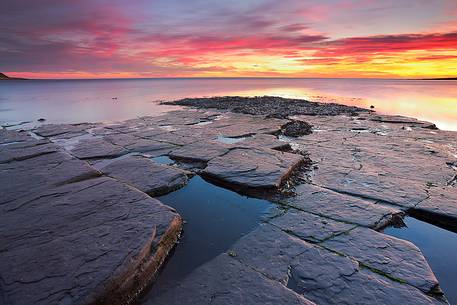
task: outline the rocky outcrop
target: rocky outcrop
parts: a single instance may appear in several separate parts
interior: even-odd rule
[[[0,275],[1,279],[0,294],[1,304],[124,304],[131,301],[151,280],[176,242],[182,228],[182,220],[174,210],[134,188],[108,177],[99,177],[100,173],[85,162],[75,158],[47,140],[36,140],[22,133],[1,130],[0,135],[0,150],[2,158],[0,164],[0,226]],[[156,172],[158,180],[160,175]]]
[[[237,113],[241,113],[255,115],[265,115],[276,118],[286,118],[292,115],[330,115],[351,114],[366,110],[361,108],[329,103],[320,103],[297,99],[289,99],[271,96],[253,97],[227,96],[229,97],[195,98],[188,98],[176,101],[165,103],[173,105],[190,106],[200,108],[211,108],[227,110]]]
[[[184,185],[188,175],[198,174],[219,185],[276,202],[276,209],[265,216],[262,224],[239,240],[224,253],[198,267],[174,287],[152,299],[143,300],[147,304],[363,304],[446,304],[438,282],[422,253],[415,245],[377,231],[388,225],[402,223],[401,218],[408,214],[455,231],[457,133],[436,130],[428,123],[408,118],[383,116],[347,106],[318,104],[304,101],[265,97],[251,99],[234,97],[210,99],[185,99],[178,104],[223,109],[219,112],[187,109],[152,117],[145,117],[109,124],[44,125],[32,131],[41,139],[32,139],[26,132],[0,131],[0,241],[0,286],[0,299],[8,304],[124,304],[149,283],[175,243],[181,230],[182,220],[174,210],[151,198],[174,190]],[[156,164],[157,156],[174,159],[173,166]],[[301,128],[312,126],[312,133],[301,134]],[[290,121],[291,135],[283,136]]]

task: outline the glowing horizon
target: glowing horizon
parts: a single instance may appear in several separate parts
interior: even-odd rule
[[[138,78],[161,77],[279,77],[380,78],[444,78],[457,76],[457,2],[450,0],[408,0],[402,1],[344,0],[310,1],[230,0],[223,3],[208,0],[184,1],[175,0],[137,1],[133,4],[117,1],[98,0],[42,1],[8,0],[0,3],[0,71],[10,76],[30,78]]]

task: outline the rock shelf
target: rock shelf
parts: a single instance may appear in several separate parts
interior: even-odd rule
[[[254,230],[237,241],[230,250],[201,265],[169,291],[153,299],[142,300],[146,304],[399,304],[446,304],[447,300],[424,256],[414,244],[382,233],[383,227],[402,224],[401,218],[409,214],[455,232],[457,225],[457,133],[438,130],[433,124],[410,118],[380,115],[360,108],[270,97],[242,98],[236,96],[200,99],[186,99],[170,103],[191,107],[154,117],[144,117],[111,124],[93,123],[55,125],[47,124],[30,131],[0,130],[0,281],[0,300],[2,304],[128,304],[159,275],[160,267],[180,237],[183,222],[179,214],[153,197],[175,191],[186,184],[190,176],[199,175],[212,182],[240,192],[268,198],[277,204],[276,211]],[[167,157],[174,161],[167,165],[154,162],[156,157]]]

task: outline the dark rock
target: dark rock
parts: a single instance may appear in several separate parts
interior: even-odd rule
[[[120,146],[131,152],[146,152],[151,153],[159,150],[161,154],[167,153],[177,146],[169,143],[161,142],[150,139],[141,138],[136,136],[132,134],[112,134],[104,137],[104,139],[115,145]]]
[[[158,164],[147,158],[139,156],[128,156],[114,161],[108,165],[101,168],[100,171],[118,180],[128,184],[152,196],[159,196],[171,192],[180,188],[187,183],[187,175],[181,170],[170,166]]]
[[[438,283],[427,262],[418,248],[410,242],[402,240],[365,228],[356,228],[348,233],[336,236],[324,242],[323,246],[339,253],[342,253],[353,258],[368,267],[399,281],[407,283],[418,288],[427,293],[431,293],[435,291]]]
[[[292,171],[297,166],[304,160],[302,156],[268,149],[263,150],[245,149],[237,148],[220,157],[217,157],[208,162],[208,166],[204,170],[203,174],[209,177],[231,185],[246,188],[255,188],[274,189],[279,187]]]
[[[95,177],[101,174],[84,162],[74,158],[67,154],[62,152],[55,152],[37,156],[21,161],[13,161],[8,163],[0,164],[0,192],[2,195],[0,199],[0,204],[10,202],[33,200],[37,196],[42,192],[56,186],[72,182]]]
[[[239,304],[248,305],[256,305],[260,304],[269,305],[315,304],[283,286],[279,283],[264,276],[260,273],[242,264],[228,255],[224,254],[205,264],[197,269],[181,282],[177,284],[175,289],[148,301],[144,304],[165,305],[172,305],[177,304],[181,305],[192,304],[207,305],[211,304],[226,305],[235,305]]]
[[[390,176],[379,175],[373,172],[350,171],[348,172],[337,172],[334,168],[334,173],[330,172],[316,175],[313,180],[317,185],[324,186],[329,189],[377,201],[377,200],[401,206],[405,208],[409,208],[413,207],[423,200],[427,198],[427,194],[425,191],[425,185],[419,182],[405,179],[394,178]]]
[[[0,128],[0,145],[13,143],[18,142],[27,141],[31,139],[31,137],[24,132],[18,132]]]
[[[94,139],[83,140],[78,143],[70,150],[71,154],[81,159],[111,158],[118,157],[129,152],[121,146],[115,145],[103,139],[99,138],[92,138]]]
[[[446,186],[444,187],[433,187],[428,190],[429,197],[420,203],[415,207],[414,212],[416,216],[423,218],[429,222],[442,226],[455,232],[457,232],[457,187]]]
[[[44,137],[49,137],[67,133],[76,133],[87,130],[88,129],[94,126],[93,124],[83,123],[79,124],[50,124],[42,125],[36,128],[34,131],[37,134]]]
[[[309,247],[291,263],[290,270],[290,277],[287,286],[298,293],[302,294],[307,298],[319,304],[345,304],[349,305],[356,304],[442,304],[446,303],[428,296],[412,286],[406,285],[377,274],[361,266],[356,262],[346,257],[333,253],[328,252],[323,249],[316,247]]]
[[[252,148],[256,149],[261,148],[268,148],[283,151],[285,151],[291,147],[288,143],[278,139],[276,136],[267,134],[256,134],[249,137],[244,138],[243,140],[232,145],[232,146],[236,147],[247,148]]]
[[[0,273],[2,278],[1,293],[3,301],[7,304],[123,304],[130,301],[153,276],[174,244],[181,229],[181,219],[174,211],[142,193],[112,179],[106,178],[98,178],[77,183],[69,184],[44,192],[40,197],[11,209],[4,205],[1,206],[0,220],[3,228],[0,233],[1,244],[0,257]]]
[[[169,154],[170,158],[181,160],[198,161],[207,162],[212,159],[216,157],[221,156],[225,154],[229,151],[230,146],[225,144],[214,141],[201,141],[192,143],[173,150]]]
[[[403,116],[380,115],[374,115],[369,117],[370,120],[379,122],[397,124],[402,124],[413,127],[420,127],[428,129],[438,129],[435,124],[429,122],[418,120],[417,119]]]
[[[47,120],[43,118],[40,118],[36,121],[41,122],[43,122]]]
[[[7,163],[7,162],[24,160],[43,155],[52,153],[57,151],[58,147],[56,145],[48,143],[47,141],[33,140],[30,138],[29,140],[16,143],[4,144],[0,146],[0,163]]]
[[[286,118],[293,115],[333,115],[346,114],[368,110],[356,107],[330,103],[322,103],[310,102],[305,100],[295,99],[289,99],[271,96],[253,97],[225,96],[227,97],[197,98],[189,98],[171,102],[166,102],[165,104],[173,105],[190,106],[200,108],[212,108],[228,110],[237,113],[241,113],[255,115],[267,115],[276,118]]]
[[[352,223],[368,227],[376,228],[380,228],[385,226],[392,221],[401,217],[403,213],[397,209],[372,203],[366,200],[347,195],[341,194],[312,185],[307,184],[297,186],[295,192],[297,195],[287,199],[286,203],[299,209],[340,221]]]
[[[294,120],[292,121],[287,123],[281,127],[282,134],[289,137],[299,137],[304,135],[308,135],[312,133],[312,125],[308,124],[309,123],[302,121]]]
[[[440,300],[432,298],[414,287],[399,282],[365,268],[351,258],[329,251],[321,247],[313,245],[293,237],[288,234],[269,225],[262,225],[241,239],[233,246],[233,250],[237,255],[234,259],[271,279],[279,282],[317,304],[395,304],[398,300],[405,304],[440,304]]]
[[[289,209],[284,215],[274,218],[269,222],[283,230],[300,238],[312,242],[321,242],[334,236],[355,228],[355,225],[339,222],[312,214],[294,209]]]

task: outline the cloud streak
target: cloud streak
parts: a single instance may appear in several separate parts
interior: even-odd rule
[[[327,2],[290,0],[285,3],[267,0],[229,1],[225,4],[207,0],[187,2],[175,0],[163,1],[136,1],[134,5],[121,1],[94,0],[66,1],[46,0],[40,1],[8,0],[0,4],[0,66],[3,71],[19,76],[35,75],[49,77],[89,77],[126,75],[131,77],[196,76],[332,76],[389,76],[400,77],[449,76],[456,75],[457,47],[457,30],[438,31],[442,24],[451,25],[457,16],[453,10],[437,12],[435,1],[422,2],[422,9],[434,13],[430,17],[438,27],[417,23],[417,32],[379,33],[382,24],[374,31],[359,35],[364,22],[369,29],[376,25],[367,23],[366,17],[386,14],[385,18],[395,20],[396,16],[391,16],[393,8],[401,12],[418,1],[387,2],[381,7],[378,2],[365,0],[331,0]],[[405,25],[398,21],[398,29],[405,29],[420,21],[414,20]],[[344,20],[362,16],[359,23],[354,19],[349,27]],[[450,1],[439,1],[447,9]],[[351,27],[355,30],[351,36],[346,36]]]

